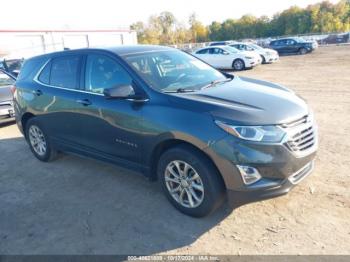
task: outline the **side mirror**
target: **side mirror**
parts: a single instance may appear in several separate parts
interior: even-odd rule
[[[128,84],[124,85],[118,85],[111,88],[104,89],[103,93],[106,98],[109,99],[126,99],[135,102],[147,102],[148,98],[142,95],[139,95],[135,94],[135,91],[132,85]]]
[[[113,87],[105,89],[104,89],[103,93],[106,98],[113,98],[126,99],[134,95],[135,95],[135,93],[134,88],[130,85],[118,85]]]

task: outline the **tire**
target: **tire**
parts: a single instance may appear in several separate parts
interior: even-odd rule
[[[48,137],[42,124],[35,118],[30,118],[26,124],[25,129],[25,136],[31,150],[35,157],[41,161],[46,162],[47,162],[51,161],[55,159],[57,155],[57,151],[53,149],[49,137]]]
[[[262,60],[262,64],[266,64],[266,60],[264,56],[262,54],[261,56]]]
[[[225,198],[225,187],[220,175],[211,162],[199,152],[186,145],[182,145],[168,150],[161,155],[158,163],[157,174],[164,192],[166,196],[173,206],[183,213],[193,217],[202,217],[208,215],[221,205]],[[178,166],[184,175],[185,169],[186,164],[187,166],[186,178],[177,178],[172,174],[174,173],[181,177]],[[190,197],[193,200],[191,205]],[[169,190],[174,190],[173,194]],[[169,172],[170,168],[173,172]]]
[[[241,59],[235,59],[232,64],[232,68],[237,71],[240,71],[245,69],[245,64],[243,60]]]
[[[300,56],[301,55],[305,55],[307,53],[307,49],[305,48],[300,48],[299,51]]]

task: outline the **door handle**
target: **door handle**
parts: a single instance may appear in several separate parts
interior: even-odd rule
[[[92,104],[90,100],[88,99],[80,99],[76,100],[76,102],[85,106],[91,105]]]
[[[40,96],[44,93],[40,90],[33,90],[32,93],[37,96]]]

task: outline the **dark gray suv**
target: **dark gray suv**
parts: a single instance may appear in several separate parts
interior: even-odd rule
[[[26,61],[17,80],[14,98],[17,124],[24,134],[34,155],[41,161],[51,161],[58,152],[70,152],[124,166],[141,172],[151,180],[159,180],[167,197],[173,205],[183,213],[198,217],[206,215],[217,208],[228,195],[230,200],[239,198],[256,200],[285,194],[311,172],[317,145],[317,129],[311,112],[305,101],[291,91],[279,85],[257,80],[235,76],[221,72],[192,56],[178,50],[166,47],[140,46],[123,46],[107,49],[86,49],[67,51],[37,56]]]

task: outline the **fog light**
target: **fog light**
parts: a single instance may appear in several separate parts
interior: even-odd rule
[[[245,184],[248,185],[252,184],[261,179],[261,176],[257,169],[253,167],[240,165],[236,165],[239,170],[242,178]]]

